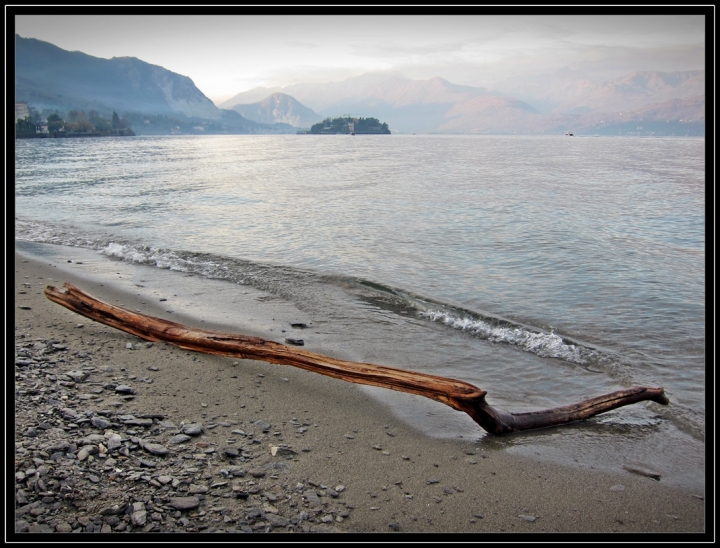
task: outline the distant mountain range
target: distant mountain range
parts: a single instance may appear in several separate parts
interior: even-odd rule
[[[444,79],[412,80],[399,73],[371,73],[339,82],[320,84],[299,83],[282,88],[256,88],[236,95],[219,106],[225,108],[255,101],[270,94],[281,93],[291,96],[323,117],[340,115],[373,116],[387,122],[394,133],[554,134],[567,131],[606,134],[704,134],[705,71],[667,72],[637,72],[605,82],[594,82],[582,73],[565,69],[531,80],[510,79],[500,84],[504,91],[454,84]]]
[[[191,79],[132,57],[102,59],[79,52],[69,52],[46,42],[16,35],[15,44],[15,100],[28,102],[35,111],[54,110],[62,111],[94,109],[108,114],[114,111],[131,120],[136,133],[252,133],[295,132],[294,128],[286,124],[276,125],[259,124],[233,111],[220,109],[196,87]]]
[[[637,72],[604,82],[595,81],[580,72],[566,69],[532,78],[517,76],[496,84],[495,90],[454,84],[440,77],[416,81],[398,73],[369,73],[342,81],[322,84],[299,83],[282,88],[256,88],[238,94],[216,106],[186,77],[132,57],[101,59],[78,52],[69,52],[48,43],[16,36],[15,100],[28,102],[35,110],[95,109],[100,111],[115,110],[132,121],[136,133],[294,133],[299,128],[307,128],[324,118],[342,116],[373,117],[388,124],[392,133],[562,134],[567,130],[579,134],[703,135],[705,130],[705,71]]]

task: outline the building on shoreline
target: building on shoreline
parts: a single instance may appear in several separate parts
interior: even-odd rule
[[[15,102],[15,123],[19,120],[24,119],[30,116],[29,110],[29,106],[27,102]]]

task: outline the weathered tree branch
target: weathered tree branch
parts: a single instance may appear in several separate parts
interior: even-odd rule
[[[185,349],[212,354],[289,365],[355,383],[377,386],[428,397],[469,415],[483,428],[493,434],[502,434],[557,425],[584,419],[629,404],[649,400],[665,405],[670,403],[662,388],[635,387],[592,398],[576,404],[547,410],[524,413],[505,413],[491,407],[485,400],[486,391],[464,381],[373,364],[346,361],[294,348],[261,338],[188,327],[174,322],[138,313],[100,301],[69,283],[64,283],[64,290],[49,285],[45,290],[46,296],[51,300],[86,317],[150,341],[165,341]]]

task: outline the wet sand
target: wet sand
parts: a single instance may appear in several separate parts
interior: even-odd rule
[[[79,276],[16,252],[14,296],[15,340],[57,340],[74,352],[93,348],[95,368],[105,364],[129,377],[152,377],[152,384],[137,385],[136,397],[127,400],[104,394],[76,403],[95,410],[114,403],[119,414],[161,414],[177,424],[231,421],[244,429],[259,419],[273,425],[266,434],[256,434],[256,445],[268,449],[254,458],[254,465],[274,461],[268,446],[285,444],[297,452],[286,471],[285,484],[292,486],[298,483],[345,487],[340,497],[348,509],[346,518],[333,521],[329,530],[350,533],[526,533],[703,533],[706,528],[706,494],[668,486],[661,481],[629,472],[613,474],[602,471],[570,468],[489,450],[470,441],[432,438],[413,430],[352,384],[286,366],[193,353],[160,342],[148,347],[138,338],[88,320],[46,299],[42,289],[68,281],[104,301],[181,322],[186,320],[163,310],[161,305],[105,282]],[[231,427],[218,427],[207,430],[200,436],[203,447],[226,447]],[[208,463],[207,474],[220,477],[223,462]],[[66,513],[82,511],[74,506],[62,510]],[[695,535],[681,534],[676,539],[693,539]],[[622,535],[609,535],[608,540],[619,540]],[[247,505],[251,502],[236,500],[232,504]],[[214,328],[210,322],[195,326]],[[103,475],[101,484],[112,480]]]

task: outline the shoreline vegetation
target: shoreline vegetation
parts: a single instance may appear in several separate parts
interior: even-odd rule
[[[611,533],[616,541],[626,533],[682,533],[685,538],[701,540],[706,529],[705,494],[626,470],[608,471],[543,462],[516,455],[487,440],[433,438],[412,429],[366,393],[349,383],[298,369],[256,361],[201,354],[147,341],[86,319],[45,298],[44,287],[70,282],[109,302],[160,317],[169,317],[162,304],[92,275],[69,247],[66,260],[54,262],[15,252],[14,321],[15,364],[14,425],[15,532],[98,532],[213,533],[227,532],[436,533],[539,534],[556,532]],[[263,305],[250,293],[237,309],[250,319]],[[171,317],[200,325],[201,318]]]
[[[71,110],[65,115],[61,116],[59,111],[38,113],[28,103],[18,102],[15,107],[15,139],[41,138],[92,137],[123,136],[134,136],[135,132],[131,128],[131,122],[125,118],[121,118],[114,110],[111,116],[107,117],[92,109],[86,114],[84,110]]]
[[[16,133],[15,138],[18,139],[55,138],[98,137],[112,137],[135,136],[135,133],[129,129],[122,129],[122,130],[99,132],[63,132],[41,133]]]
[[[131,130],[120,130],[115,132],[64,132],[42,133],[16,133],[15,139],[26,139],[49,138],[74,138],[78,137],[82,138],[87,137],[112,137],[135,136],[135,133]]]

